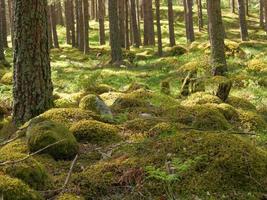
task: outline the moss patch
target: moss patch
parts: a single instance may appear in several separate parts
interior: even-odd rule
[[[203,92],[196,92],[198,93],[191,94],[186,100],[182,101],[182,103],[181,104],[186,106],[190,106],[199,105],[210,103],[219,104],[223,102],[216,96]]]
[[[230,104],[231,105],[237,109],[240,108],[240,109],[249,110],[255,110],[256,108],[253,104],[246,100],[242,98],[231,96],[227,99],[226,103]]]
[[[95,144],[105,144],[110,143],[117,142],[120,140],[120,136],[118,134],[119,130],[116,126],[101,122],[93,120],[83,120],[73,124],[73,125],[70,129],[70,130],[76,138],[79,141],[83,142],[87,142]]]
[[[78,144],[75,138],[69,131],[66,127],[60,124],[50,121],[42,121],[32,126],[27,129],[28,144],[30,152],[34,152],[47,146],[56,142],[63,141],[49,148],[42,152],[40,153],[46,153],[52,156],[53,158],[58,159],[71,159],[77,154],[78,150]]]

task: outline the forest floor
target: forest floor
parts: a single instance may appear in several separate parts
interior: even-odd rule
[[[241,43],[239,33],[238,16],[225,9],[223,13],[227,37],[225,42],[228,68],[228,79],[234,83],[229,99],[224,103],[213,94],[218,84],[223,80],[219,77],[212,77],[209,65],[209,42],[206,28],[199,32],[195,26],[196,42],[186,45],[182,7],[175,7],[175,34],[178,45],[172,48],[168,47],[168,34],[167,7],[162,9],[162,22],[164,50],[164,56],[160,58],[156,55],[157,47],[143,47],[124,52],[126,66],[114,67],[107,64],[110,57],[109,46],[98,46],[98,24],[90,20],[90,53],[85,55],[65,43],[64,27],[58,27],[60,49],[51,49],[52,78],[54,85],[55,107],[39,117],[63,124],[74,134],[79,143],[79,156],[76,163],[73,156],[68,160],[60,160],[61,147],[54,146],[51,155],[34,155],[28,160],[12,165],[1,166],[1,161],[21,159],[32,149],[27,138],[31,132],[54,128],[47,124],[46,128],[34,127],[36,122],[26,125],[27,135],[0,148],[0,188],[5,187],[2,182],[6,178],[4,174],[21,179],[39,193],[28,199],[41,199],[40,194],[48,198],[55,197],[63,200],[70,199],[156,199],[160,200],[183,199],[260,199],[267,194],[267,61],[267,35],[259,26],[257,15],[252,13],[248,20],[250,41]],[[10,123],[10,116],[12,97],[12,69],[1,69],[0,98],[5,117],[1,124],[0,138],[9,138],[16,130]],[[197,72],[196,80],[199,84],[200,91],[185,97],[179,95],[183,80],[191,70]],[[93,98],[101,98],[112,111],[113,117],[102,115],[95,103],[91,102]],[[58,190],[63,184],[70,171],[72,175],[64,190]],[[8,62],[12,63],[12,49],[7,49],[6,54]],[[7,188],[4,194],[17,195],[23,192],[12,191]],[[25,194],[32,189],[22,187]],[[69,169],[73,162],[73,169]]]

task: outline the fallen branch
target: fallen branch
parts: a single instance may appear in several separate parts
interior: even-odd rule
[[[20,138],[21,135],[18,134],[18,135],[11,139],[5,141],[1,143],[0,142],[0,147],[2,147]]]
[[[16,160],[11,160],[0,163],[0,166],[8,165],[12,164],[16,164],[17,163],[22,162],[37,154],[38,154],[51,147],[64,141],[65,139],[58,141],[47,146],[37,151],[27,155],[27,156],[24,157],[20,159]]]

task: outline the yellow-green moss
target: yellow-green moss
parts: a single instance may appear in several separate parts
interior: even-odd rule
[[[135,82],[131,83],[131,84],[127,86],[126,92],[129,93],[142,89],[146,90],[150,88],[147,86],[147,85]]]
[[[23,162],[21,162],[11,165],[6,165],[2,167],[0,167],[0,171],[1,171],[7,174],[12,177],[18,178],[20,179],[32,187],[32,188],[40,190],[43,189],[49,184],[50,180],[44,166],[33,158],[29,158]],[[26,157],[28,151],[27,144],[21,140],[16,141],[8,144],[0,149],[0,158],[1,162],[16,160]]]
[[[176,46],[170,47],[168,47],[164,48],[164,55],[167,56],[177,56],[182,55],[186,53],[187,53],[187,49],[184,48],[184,47],[177,45]]]
[[[86,110],[90,110],[96,112],[97,110],[97,98],[99,98],[95,95],[92,94],[88,95],[87,95],[81,99],[79,106],[81,109]]]
[[[66,194],[62,194],[55,199],[57,200],[81,200],[85,199],[76,195],[65,193]]]
[[[115,90],[114,88],[108,85],[104,84],[96,84],[98,85],[90,86],[89,86],[85,88],[85,92],[86,92],[99,95],[104,93],[111,92]]]
[[[73,125],[70,129],[70,130],[76,138],[79,141],[83,142],[87,142],[95,144],[99,144],[117,142],[121,139],[120,138],[119,134],[118,136],[119,130],[116,126],[109,124],[93,120],[83,120],[73,124]]]
[[[175,129],[174,128],[170,123],[162,122],[160,123],[159,123],[153,127],[148,131],[147,135],[151,137],[157,136],[161,134],[169,134],[173,133]]]
[[[193,94],[192,94],[185,100],[181,102],[181,105],[188,106],[200,105],[210,103],[219,104],[223,102],[216,96],[208,93],[202,92],[198,92]]]
[[[231,96],[226,100],[226,104],[227,103],[231,105],[235,108],[237,109],[241,108],[239,109],[250,110],[255,110],[256,108],[253,104],[243,98]]]
[[[123,199],[159,199],[164,195],[168,195],[170,191],[177,198],[182,196],[186,199],[193,199],[192,194],[196,195],[202,199],[220,199],[223,195],[227,199],[232,199],[234,192],[239,198],[234,199],[247,199],[251,196],[258,200],[260,193],[265,192],[265,187],[267,175],[267,153],[237,136],[214,133],[201,133],[188,132],[184,133],[179,133],[159,138],[152,138],[135,145],[124,146],[121,150],[116,152],[111,159],[97,163],[89,167],[77,178],[77,182],[81,183],[81,191],[85,198],[96,200],[114,196],[114,200],[119,196]],[[139,188],[129,193],[126,188]]]
[[[13,73],[11,72],[7,72],[9,73],[4,74],[1,79],[0,82],[7,85],[11,85],[13,82]]]
[[[69,127],[74,123],[84,119],[99,119],[99,116],[93,112],[92,111],[88,111],[77,108],[53,108],[55,109],[51,109],[40,115],[39,117],[49,120],[64,124],[65,125],[68,127]]]
[[[260,74],[267,73],[267,62],[263,60],[257,59],[253,59],[249,61],[246,69],[247,69],[248,72],[253,72],[251,73]]]
[[[41,200],[43,199],[37,192],[33,190],[27,185],[18,179],[9,177],[10,176],[5,175],[0,173],[0,194],[4,195],[3,196],[3,199],[8,200]]]
[[[54,101],[55,108],[56,107],[57,108],[73,108],[78,107],[78,103],[71,100],[72,99],[65,98],[61,98]]]
[[[154,117],[149,117],[147,118],[138,118],[131,120],[128,121],[124,123],[124,127],[132,131],[139,132],[144,132],[148,131],[153,127],[160,122],[161,122],[161,120]]]
[[[47,146],[56,142],[58,142],[62,140],[63,141],[49,148],[42,152],[40,153],[46,153],[52,156],[53,158],[58,159],[71,159],[77,154],[78,150],[78,144],[75,138],[69,131],[66,127],[58,123],[57,123],[50,121],[46,121],[44,120],[29,127],[26,134],[28,139],[28,144],[30,152],[34,152]]]

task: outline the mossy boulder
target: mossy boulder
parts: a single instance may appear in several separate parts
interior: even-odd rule
[[[55,108],[73,108],[78,107],[78,102],[73,101],[72,99],[66,98],[58,98],[60,99],[56,99],[54,102]]]
[[[44,120],[29,127],[26,134],[28,139],[28,145],[30,152],[35,152],[41,149],[46,147],[51,144],[58,142],[60,142],[59,143],[41,152],[41,153],[45,153],[50,155],[55,159],[72,159],[78,152],[78,144],[75,138],[67,128],[63,125],[52,121]]]
[[[85,88],[85,92],[93,94],[100,95],[104,93],[115,91],[116,90],[112,87],[108,85],[104,84],[95,84],[97,85],[90,86]]]
[[[167,56],[177,56],[182,55],[186,53],[187,53],[187,49],[181,46],[177,45],[176,46],[170,47],[168,47],[164,48],[164,55]]]
[[[157,124],[149,130],[147,134],[149,137],[153,137],[158,136],[161,134],[171,134],[175,132],[175,127],[169,123],[163,122]]]
[[[256,107],[251,103],[243,98],[232,96],[231,96],[226,100],[226,104],[227,103],[231,105],[235,108],[237,109],[252,110],[256,110]]]
[[[69,128],[72,124],[81,120],[86,119],[100,119],[100,116],[93,112],[92,111],[84,110],[77,108],[53,108],[55,109],[51,109],[40,115],[39,117],[59,123],[63,124]]]
[[[32,157],[24,161],[10,165],[10,164],[0,167],[0,171],[5,172],[3,173],[7,174],[12,177],[17,178],[23,181],[29,185],[33,188],[39,190],[41,190],[47,187],[50,183],[50,179],[48,174],[44,166],[33,158]],[[1,162],[10,161],[21,159],[26,157],[27,155],[28,147],[27,149],[27,144],[21,140],[16,141],[8,144],[0,149],[0,158]]]
[[[140,117],[132,120],[128,120],[128,121],[124,123],[124,128],[130,130],[134,132],[141,133],[147,132],[148,131],[156,125],[161,122],[163,121],[159,118],[153,117],[152,116],[147,118],[142,118]]]
[[[227,199],[259,199],[261,194],[265,192],[265,188],[267,176],[267,153],[263,150],[237,136],[213,133],[201,133],[187,132],[168,135],[164,137],[147,139],[143,142],[123,148],[116,152],[111,159],[105,161],[101,161],[87,168],[77,179],[81,187],[81,193],[88,199],[115,199],[119,196],[123,199],[159,199],[163,196],[168,195],[170,190],[175,198],[183,196],[184,199],[193,199],[196,195],[202,199],[219,199],[223,196]],[[127,187],[138,187],[138,191],[124,192]],[[164,189],[168,187],[168,192]]]
[[[7,72],[9,73],[5,73],[2,77],[0,81],[2,83],[8,85],[12,85],[13,81],[13,73],[11,72]]]
[[[104,117],[107,117],[112,119],[113,116],[111,110],[99,96],[94,95],[90,94],[92,95],[88,95],[82,98],[80,102],[79,107],[84,110],[89,110],[94,112]]]
[[[267,61],[260,59],[253,59],[249,61],[246,69],[247,71],[252,73],[255,74],[267,74]]]
[[[223,102],[216,96],[208,93],[202,92],[198,92],[193,94],[192,94],[185,100],[181,102],[181,105],[188,106],[200,105],[210,103],[219,104]]]
[[[85,199],[76,195],[65,193],[66,194],[62,194],[55,199],[57,200],[83,200]]]
[[[0,173],[0,193],[5,200],[41,200],[43,199],[37,192],[32,189],[26,184],[21,181],[21,180],[14,178],[12,178],[6,175]]]
[[[119,135],[119,130],[116,126],[109,124],[93,120],[83,120],[73,124],[73,125],[70,129],[70,130],[79,142],[87,142],[95,144],[100,144],[111,143],[120,141],[121,137]]]

